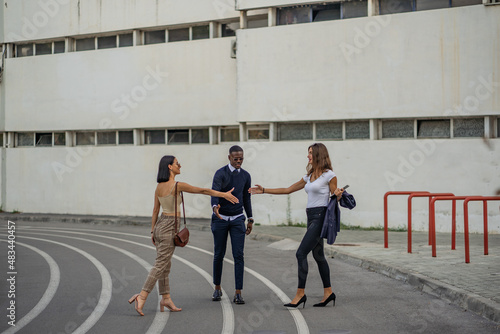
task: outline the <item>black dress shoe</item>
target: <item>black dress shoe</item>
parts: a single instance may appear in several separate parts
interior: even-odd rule
[[[285,307],[291,307],[296,308],[302,303],[304,304],[303,307],[304,308],[305,306],[305,302],[306,304],[307,298],[305,294],[304,297],[303,295],[297,304],[287,303],[289,304],[284,304]]]
[[[245,304],[245,302],[242,297],[241,294],[235,294],[233,301],[236,304]]]
[[[212,300],[215,301],[221,301],[222,291],[223,290],[219,290],[215,289],[213,295]]]
[[[333,301],[333,306],[335,306],[336,298],[336,297],[335,293],[331,292],[333,293],[323,302],[318,303],[313,305],[313,307],[324,307],[331,301]]]

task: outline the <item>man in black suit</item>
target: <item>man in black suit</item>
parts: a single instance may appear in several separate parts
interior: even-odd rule
[[[214,301],[220,301],[222,294],[220,285],[221,281],[223,262],[226,250],[228,232],[230,234],[235,275],[235,293],[233,302],[237,304],[245,304],[241,294],[243,286],[244,258],[244,247],[245,235],[251,234],[253,222],[251,202],[249,190],[251,186],[251,178],[249,173],[241,168],[243,161],[243,149],[239,146],[235,145],[230,148],[228,157],[229,164],[219,169],[215,174],[213,180],[212,189],[223,192],[228,191],[234,188],[232,194],[239,199],[239,203],[233,204],[222,198],[212,197],[211,201],[213,212],[211,225],[214,241],[213,282],[215,286],[215,290],[212,299]],[[248,217],[248,223],[245,228],[245,217],[243,209]],[[223,219],[218,218],[218,214]]]

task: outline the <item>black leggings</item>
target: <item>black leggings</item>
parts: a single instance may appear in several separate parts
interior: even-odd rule
[[[329,266],[324,254],[323,240],[320,236],[327,207],[306,208],[307,218],[307,230],[296,253],[298,264],[298,288],[304,289],[305,288],[308,271],[307,255],[312,251],[314,259],[317,264],[323,284],[323,288],[327,288],[331,287]]]

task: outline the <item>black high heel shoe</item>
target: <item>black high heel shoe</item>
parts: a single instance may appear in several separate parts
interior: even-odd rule
[[[313,305],[313,307],[324,307],[331,301],[333,301],[333,306],[335,306],[336,297],[335,293],[331,292],[333,293],[323,302],[318,303]]]
[[[297,304],[287,303],[289,304],[284,304],[285,307],[291,307],[296,308],[302,303],[304,303],[303,308],[305,307],[305,304],[307,300],[307,296],[305,294],[299,301]]]

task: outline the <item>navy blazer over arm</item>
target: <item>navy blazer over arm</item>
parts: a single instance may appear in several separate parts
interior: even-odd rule
[[[337,196],[332,195],[329,202],[325,216],[322,229],[321,237],[327,239],[327,244],[332,244],[335,242],[337,234],[340,230],[340,210],[338,205]],[[353,209],[356,205],[354,197],[350,194],[344,191],[341,197],[340,201],[340,205],[349,209]]]

